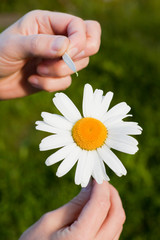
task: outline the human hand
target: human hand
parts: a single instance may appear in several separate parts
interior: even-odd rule
[[[0,99],[6,99],[22,97],[35,92],[41,89],[51,92],[66,89],[71,83],[71,74],[73,73],[64,62],[61,57],[66,51],[74,61],[78,71],[87,66],[89,61],[89,56],[94,54],[98,51],[100,44],[100,39],[101,31],[99,23],[95,21],[83,21],[82,19],[75,16],[63,13],[53,12],[47,11],[35,10],[28,13],[0,34]]]
[[[33,225],[27,230],[22,235],[19,240],[85,240],[118,240],[120,236],[123,226],[125,219],[125,215],[119,195],[116,189],[111,185],[107,181],[100,185],[93,181],[86,189],[82,189],[82,191],[73,199],[70,202],[58,209],[50,212],[41,217],[40,220]]]

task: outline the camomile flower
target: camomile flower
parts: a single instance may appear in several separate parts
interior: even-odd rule
[[[137,140],[129,135],[140,135],[143,129],[135,122],[131,122],[123,121],[123,119],[132,115],[127,114],[131,108],[124,102],[122,102],[109,109],[110,104],[114,94],[110,92],[103,96],[103,91],[98,89],[93,92],[91,85],[86,84],[84,88],[83,101],[83,117],[72,101],[63,93],[56,93],[53,99],[54,104],[63,116],[44,112],[41,115],[44,121],[37,121],[36,129],[39,130],[48,132],[52,134],[43,139],[39,146],[41,151],[43,151],[60,148],[45,160],[47,167],[60,161],[62,161],[58,168],[56,176],[61,177],[70,171],[71,168],[77,163],[75,175],[75,183],[84,187],[87,185],[92,176],[100,185],[105,180],[110,180],[106,173],[105,164],[119,176],[126,175],[127,171],[119,159],[111,149],[117,150],[129,154],[135,154],[138,149],[138,144]]]

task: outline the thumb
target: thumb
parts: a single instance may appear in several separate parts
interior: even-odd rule
[[[53,212],[54,217],[56,220],[56,222],[54,224],[54,229],[55,231],[72,224],[78,217],[82,209],[86,203],[89,199],[91,194],[92,186],[92,181],[86,188],[82,188],[81,192],[74,198],[69,202],[60,208],[50,213],[51,215]]]
[[[69,40],[67,37],[58,35],[34,34],[36,35],[21,36],[19,39],[18,48],[18,54],[21,59],[24,59],[30,57],[34,57],[51,58],[55,58],[59,57],[63,55],[67,49],[69,45]]]

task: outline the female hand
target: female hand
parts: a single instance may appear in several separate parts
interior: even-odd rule
[[[66,52],[67,52],[74,61],[78,71],[87,66],[89,61],[89,56],[94,54],[98,51],[100,44],[101,29],[99,23],[95,21],[85,21],[78,17],[69,14],[47,11],[35,10],[28,13],[0,34],[0,99],[6,99],[22,97],[42,89],[50,92],[65,89],[71,84],[71,76],[72,72],[60,57]]]
[[[50,212],[41,217],[41,219],[32,226],[21,236],[19,240],[73,240],[118,240],[120,236],[123,226],[125,219],[125,215],[119,195],[116,189],[111,185],[107,182],[102,182],[104,183],[100,185],[95,182],[91,183],[87,188],[82,190],[75,198],[65,205],[58,209]]]

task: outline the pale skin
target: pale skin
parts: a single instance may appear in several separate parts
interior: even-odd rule
[[[23,97],[41,90],[52,92],[65,89],[71,85],[71,76],[73,73],[64,62],[61,57],[66,51],[74,61],[78,72],[88,65],[90,56],[98,52],[100,46],[101,32],[100,24],[96,21],[89,20],[85,21],[78,17],[68,14],[46,11],[36,10],[28,13],[0,34],[0,100]],[[122,231],[123,226],[125,219],[125,213],[118,192],[112,185],[105,181],[100,185],[94,181],[87,188],[82,190],[75,198],[65,205],[55,210],[45,214],[33,225],[23,233],[19,240],[85,240],[118,240]]]
[[[89,56],[93,55],[99,50],[101,34],[100,24],[96,21],[89,20],[85,21],[78,17],[68,14],[47,11],[35,10],[28,13],[0,34],[0,99],[8,99],[22,97],[36,92],[41,89],[51,92],[66,89],[71,83],[71,75],[73,73],[64,62],[61,57],[66,51],[74,61],[78,72],[89,64]]]
[[[73,199],[70,202],[58,209],[45,214],[21,236],[19,240],[64,240],[103,240],[118,240],[122,231],[125,220],[125,214],[119,195],[117,191],[112,185],[105,181],[99,185],[95,181],[86,189],[82,189],[80,193]]]

